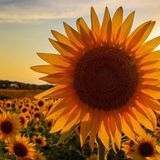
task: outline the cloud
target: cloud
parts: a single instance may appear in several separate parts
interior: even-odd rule
[[[136,0],[132,1],[124,0],[118,0],[120,1],[114,0],[80,0],[82,1],[74,0],[22,0],[0,0],[0,22],[26,22],[33,21],[46,20],[64,18],[72,18],[82,16],[90,14],[89,13],[90,6],[94,6],[99,13],[103,12],[105,6],[108,6],[110,10],[117,8],[118,6],[122,6],[127,9],[139,9],[143,10],[143,9],[147,10],[159,11],[160,1],[160,0],[157,0],[154,4],[152,0]]]

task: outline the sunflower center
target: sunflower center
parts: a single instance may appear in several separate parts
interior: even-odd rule
[[[20,117],[20,122],[23,126],[24,125],[25,121],[24,117]]]
[[[78,63],[75,70],[74,77],[74,86],[77,93],[80,99],[85,103],[94,108],[97,108],[105,110],[110,110],[114,108],[118,108],[126,104],[130,99],[133,95],[136,89],[138,81],[138,72],[137,67],[133,58],[123,51],[119,49],[112,47],[100,47],[92,50],[86,53],[85,54]]]
[[[23,157],[27,155],[27,150],[26,146],[20,143],[16,143],[13,148],[15,155],[20,156],[18,157]]]
[[[141,144],[138,149],[140,154],[144,157],[148,157],[153,155],[154,150],[153,146],[149,143],[147,142],[145,142]]]
[[[3,133],[7,134],[11,133],[13,129],[13,125],[10,121],[6,120],[4,121],[2,121],[1,124],[0,128]]]
[[[44,102],[40,100],[38,103],[38,106],[41,107],[44,105]]]
[[[41,117],[40,113],[35,113],[34,117],[36,118],[40,118]]]
[[[39,138],[38,138],[34,141],[38,144],[41,144],[42,142],[43,141]]]
[[[27,111],[27,108],[23,108],[22,111],[23,113]]]

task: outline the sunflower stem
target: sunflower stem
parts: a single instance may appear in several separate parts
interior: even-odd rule
[[[105,160],[106,152],[105,148],[101,141],[99,141],[101,140],[97,138],[98,146],[98,160]]]

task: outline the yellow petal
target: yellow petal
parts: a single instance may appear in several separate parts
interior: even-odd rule
[[[147,39],[149,35],[152,30],[155,23],[156,22],[148,21],[150,22],[146,22],[141,25],[136,29],[132,33],[129,37],[127,41],[127,45],[126,43],[127,49],[132,50],[130,49],[134,50],[133,49],[135,50]]]
[[[77,26],[77,27],[81,35],[83,40],[85,43],[86,44],[90,46],[91,45],[95,44],[95,40],[93,34],[86,23],[82,17],[78,19],[77,20],[77,24],[76,22]]]
[[[51,30],[51,31],[53,35],[58,41],[67,45],[75,49],[77,49],[77,48],[67,37],[60,33],[54,30]]]
[[[112,27],[111,26],[112,22],[111,24],[111,18],[107,7],[106,6],[105,11],[102,24],[101,31],[101,38],[103,42],[107,41],[108,43],[111,39],[111,33]]]
[[[37,72],[38,72],[46,74],[52,74],[60,72],[63,72],[65,70],[63,69],[55,66],[49,65],[38,65],[36,66],[32,66],[31,69]]]
[[[64,114],[68,113],[69,112],[74,108],[75,104],[74,102],[69,102],[65,99],[60,100],[60,99],[56,101],[53,106],[48,113],[46,118],[47,120],[54,119],[56,120],[58,118]]]
[[[142,71],[143,70],[152,69],[159,66],[160,63],[158,59],[156,60],[153,59],[153,60],[148,61],[140,63],[139,64],[139,65]]]
[[[143,93],[141,93],[140,97],[142,98],[138,100],[147,107],[152,109],[156,111],[160,111],[160,103],[156,100],[152,99],[147,95]]]
[[[151,54],[149,53],[152,51],[157,47],[158,47],[158,46],[160,43],[160,36],[159,36],[157,37],[156,37],[148,41],[141,46],[136,52],[137,57],[141,58],[141,59],[146,56]]]
[[[119,131],[122,131],[122,127],[121,116],[119,113],[114,113],[114,115],[113,115],[116,122],[116,125]]]
[[[66,101],[63,99],[57,99],[59,100],[55,101],[53,105],[49,111],[47,115],[46,120],[52,113],[53,115],[53,113],[65,108],[66,105]]]
[[[154,127],[155,128],[156,128],[157,122],[156,117],[154,113],[151,108],[147,107],[142,103],[138,101],[136,101],[137,105],[136,107],[138,112],[142,112],[140,113],[145,114],[145,116],[149,118],[152,123]]]
[[[65,86],[61,85],[57,86],[56,86],[49,89],[35,96],[34,98],[38,99],[42,99],[42,98],[54,93],[56,93],[58,91],[64,90]]]
[[[96,109],[91,117],[91,127],[89,137],[90,135],[90,140],[89,140],[91,148],[92,148],[93,151],[94,148],[94,144],[96,136],[100,126],[101,122],[101,113],[100,115],[101,112],[97,110]]]
[[[97,39],[99,39],[100,33],[100,24],[96,13],[93,7],[91,7],[91,28],[94,34],[96,35]]]
[[[142,79],[142,83],[140,84],[145,85],[151,85],[158,86],[159,88],[160,84],[160,81],[156,79]]]
[[[158,145],[155,146],[157,151],[158,151],[159,154],[160,152],[160,146]],[[159,158],[160,158],[160,157],[159,156]]]
[[[141,74],[143,77],[144,75],[149,75],[149,74],[159,74],[160,71],[160,66],[157,65],[160,64],[159,62],[158,64],[155,64],[155,66],[154,65],[147,65],[147,66],[143,66],[141,67]],[[147,84],[143,84],[143,85],[147,85]],[[148,84],[149,85],[149,84]],[[153,84],[152,85],[153,85]]]
[[[151,52],[147,52],[144,57],[143,55],[138,59],[139,61],[139,63],[140,65],[145,63],[148,62],[157,60],[158,62],[160,59],[160,51],[159,50],[157,51]]]
[[[119,44],[121,44],[125,41],[129,34],[133,23],[135,12],[134,10],[133,12],[131,12],[123,23],[120,28],[119,39]]]
[[[129,119],[130,117],[131,123],[135,126],[133,128],[134,132],[141,136],[142,136],[146,134],[145,131],[137,121],[132,115],[133,114],[128,113]]]
[[[137,119],[139,122],[140,123],[145,127],[151,130],[154,130],[154,127],[152,123],[145,115],[140,112],[135,108],[132,108],[132,110],[137,118]]]
[[[121,7],[119,7],[114,14],[112,20],[112,29],[113,39],[116,40],[117,34],[120,27],[122,23],[123,15],[123,8]]]
[[[60,42],[56,41],[52,39],[49,39],[49,40],[53,46],[61,55],[70,60],[73,61],[73,57],[75,56],[79,56],[79,52],[75,50],[69,46],[67,46],[67,45]]]
[[[110,115],[108,117],[108,126],[110,126],[110,130],[113,137],[115,136],[116,124],[116,119],[115,121],[114,116]]]
[[[121,147],[121,143],[122,133],[117,127],[116,125],[115,135],[114,139],[115,137],[115,142],[119,150]]]
[[[46,76],[40,78],[40,80],[43,80],[49,83],[54,84],[58,84],[65,85],[70,84],[74,81],[69,77],[67,77],[67,75],[63,73],[57,73],[53,74]]]
[[[142,78],[148,78],[151,79],[149,78],[155,79],[159,79],[160,75],[160,72],[155,72],[151,73],[142,75]],[[158,63],[158,65],[159,65],[159,64]]]
[[[63,127],[65,124],[67,120],[65,116],[61,116],[55,123],[53,127],[51,128],[50,133],[54,133],[60,131]]]
[[[63,88],[58,90],[48,95],[50,97],[52,97],[56,99],[62,98],[66,97],[65,98],[70,96],[74,96],[74,90],[72,89],[69,88],[71,87],[65,87]]]
[[[100,127],[98,134],[99,138],[101,139],[101,141],[107,150],[109,150],[109,135],[107,134],[109,134],[106,130],[105,128],[104,121],[102,121]]]
[[[133,130],[132,130],[130,125],[128,124],[131,123],[129,118],[127,119],[123,114],[122,116],[122,130],[124,134],[132,140],[135,141],[135,136]]]
[[[86,138],[88,135],[90,131],[91,127],[91,120],[89,120],[87,121],[81,122],[80,129],[80,141],[81,147],[84,145]]]
[[[52,65],[56,66],[60,66],[65,67],[69,66],[69,63],[67,63],[65,58],[64,58],[60,55],[56,54],[44,53],[37,53],[40,58]]]
[[[110,124],[110,119],[108,115],[106,115],[105,122],[105,128],[107,132],[108,132],[111,138],[112,146],[113,150],[116,152],[115,140],[113,135],[115,135],[115,134],[111,132],[115,129],[112,128],[115,128],[115,124],[116,123],[112,124]],[[114,127],[111,128],[113,129],[109,128],[113,125],[114,125]],[[108,126],[109,126],[109,127],[108,128]]]
[[[50,132],[53,133],[54,133],[63,129],[63,128],[71,114],[74,110],[75,109],[73,106],[72,110],[71,110],[65,114],[62,115],[64,116],[60,116],[58,120],[57,118],[57,120],[52,128]]]
[[[80,30],[83,40],[86,45],[86,47],[89,51],[90,48],[91,50],[94,43],[90,37],[84,30],[80,25]]]
[[[70,26],[66,23],[64,21],[64,26],[66,33],[68,37],[74,44],[80,48],[84,48],[84,43],[80,34]]]
[[[159,89],[155,90],[157,89],[153,90],[148,88],[149,89],[142,89],[141,92],[146,94],[155,99],[160,99],[160,93]]]
[[[80,32],[80,26],[83,28],[88,35],[92,32],[91,31],[86,23],[82,17],[81,17],[77,19],[76,23],[78,31]]]
[[[121,145],[122,130],[122,127],[120,114],[115,113],[113,114],[114,118],[116,127],[115,133],[115,137],[113,138],[115,138],[115,142],[118,148],[120,149]]]
[[[77,107],[75,109],[71,114],[68,119],[61,132],[62,133],[69,131],[71,128],[79,122],[80,109]]]
[[[52,111],[49,111],[51,112],[47,115],[46,120],[55,120],[61,116],[64,112],[66,109],[66,107],[62,106],[64,107],[62,107],[58,110],[52,113]]]

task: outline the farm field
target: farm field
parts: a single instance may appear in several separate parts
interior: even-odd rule
[[[29,97],[33,97],[37,94],[43,91],[44,90],[39,89],[35,89],[37,90],[33,89],[29,90],[25,89],[0,89],[0,99],[6,99],[10,98],[8,99],[18,98]]]

